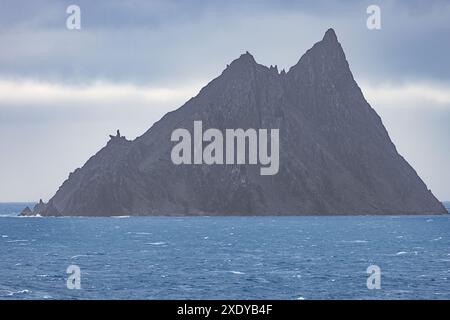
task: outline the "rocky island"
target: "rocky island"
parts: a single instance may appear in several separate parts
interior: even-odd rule
[[[245,53],[235,60],[215,79],[177,110],[168,113],[141,136],[131,141],[117,133],[101,150],[87,161],[83,167],[75,170],[47,203],[40,202],[33,210],[25,210],[23,215],[62,216],[165,215],[332,215],[443,214],[447,212],[443,205],[436,199],[415,171],[397,151],[379,117],[365,99],[351,72],[343,50],[333,29],[329,29],[321,40],[305,53],[298,62],[287,72],[258,64],[250,53]],[[192,128],[194,121],[202,121],[204,128],[256,128],[279,129],[279,171],[273,175],[260,175],[258,166],[247,164],[217,165],[175,165],[171,160],[171,133],[177,128]]]

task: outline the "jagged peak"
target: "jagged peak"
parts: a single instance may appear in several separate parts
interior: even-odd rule
[[[329,28],[325,33],[322,40],[324,42],[336,42],[337,44],[338,40],[336,34],[333,28]]]
[[[227,67],[231,67],[235,65],[241,65],[239,66],[248,65],[255,65],[257,64],[252,54],[250,54],[247,50],[246,52],[240,55],[240,57],[231,62],[231,64]]]
[[[237,59],[239,60],[243,60],[256,63],[256,62],[252,54],[249,53],[249,51],[244,52],[246,53],[241,54],[239,58]]]
[[[118,129],[117,128],[116,135],[109,135],[110,139],[110,141],[128,141],[124,135],[123,137],[120,133],[120,130]]]
[[[254,60],[254,56],[247,51],[246,52],[242,54],[236,59],[231,62],[222,73],[224,75],[232,75],[232,77],[236,76],[240,77],[240,74],[244,73],[253,74],[254,70],[258,68],[259,64]]]
[[[338,40],[335,32],[333,28],[329,28],[325,33],[321,41],[314,44],[300,59],[297,64],[290,68],[288,73],[291,73],[291,71],[298,70],[301,66],[306,64],[310,64],[309,59],[316,59],[329,66],[332,65],[336,66],[339,65],[348,68],[348,64],[346,62],[345,54],[341,45]]]

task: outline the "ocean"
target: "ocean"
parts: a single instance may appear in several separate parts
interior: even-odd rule
[[[77,217],[49,218],[15,216],[29,203],[0,204],[0,299],[450,299],[450,216],[367,216],[313,217],[307,216],[289,217],[150,217],[81,218]],[[381,271],[380,289],[367,289],[367,267],[377,265]],[[66,284],[69,275],[66,271],[71,264],[80,268],[80,289],[69,289]]]

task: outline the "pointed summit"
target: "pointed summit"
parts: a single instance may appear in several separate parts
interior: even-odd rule
[[[251,54],[247,51],[243,54],[241,54],[239,58],[235,59],[232,63],[232,64],[235,63],[240,62],[238,63],[252,64],[256,64],[256,62],[252,54]]]
[[[240,77],[243,74],[253,73],[252,72],[248,72],[256,69],[258,65],[253,56],[247,51],[245,53],[240,55],[240,57],[234,60],[228,65],[227,64],[227,69],[223,73],[236,75]]]
[[[323,38],[322,41],[325,42],[338,42],[336,34],[333,28],[329,28],[325,33]]]
[[[337,38],[335,31],[331,28],[325,32],[322,40],[316,43],[302,56],[297,64],[290,68],[289,73],[298,75],[312,72],[313,70],[319,74],[327,74],[334,77],[338,74],[347,73],[347,78],[351,78],[351,72],[347,63],[343,49]]]

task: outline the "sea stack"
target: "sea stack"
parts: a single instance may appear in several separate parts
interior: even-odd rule
[[[20,216],[33,216],[37,214],[35,213],[34,213],[28,206],[24,208],[19,215]]]

